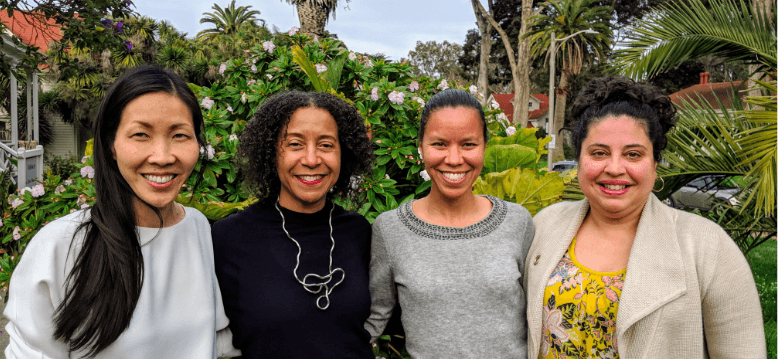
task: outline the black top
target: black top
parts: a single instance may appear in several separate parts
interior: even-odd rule
[[[332,214],[333,237],[335,241],[332,268],[342,268],[345,272],[345,280],[331,291],[329,309],[319,310],[315,303],[320,294],[309,293],[295,279],[293,274],[298,248],[283,232],[280,213],[273,206],[252,206],[215,223],[212,228],[214,244],[216,273],[233,336],[233,345],[242,351],[244,358],[347,358],[374,359],[369,341],[370,336],[363,326],[370,313],[370,298],[368,277],[370,254],[371,227],[363,217],[336,206]],[[328,220],[333,203],[328,201],[322,210],[312,214],[298,213],[280,207],[286,219],[286,229],[302,248],[297,274],[301,281],[307,273],[327,275],[329,266],[329,256],[331,245]],[[332,283],[339,281],[342,274],[336,273]]]

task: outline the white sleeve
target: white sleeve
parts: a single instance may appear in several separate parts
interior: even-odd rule
[[[232,340],[233,336],[229,327],[224,328],[224,329],[217,331],[216,335],[217,337],[217,358],[234,357],[238,357],[242,355],[241,351],[239,349],[235,349],[232,344]]]
[[[31,240],[18,264],[12,274],[9,287],[9,298],[3,314],[10,320],[5,328],[10,338],[10,342],[4,353],[7,359],[25,358],[67,358],[67,348],[64,342],[53,340],[55,303],[61,303],[61,288],[65,278],[65,261],[68,248],[64,248],[65,254],[57,253],[57,240],[51,236],[68,236],[67,241],[69,245],[72,234],[66,233],[60,223],[51,223],[48,227],[43,229]]]

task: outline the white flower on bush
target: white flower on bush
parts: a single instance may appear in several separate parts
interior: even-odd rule
[[[16,226],[13,230],[13,238],[14,240],[18,240],[21,238],[20,231],[21,230],[19,226]]]
[[[231,113],[233,113],[234,110],[233,109],[229,104],[227,107],[227,111]]]
[[[4,224],[1,218],[0,219],[0,226],[1,228]]]
[[[357,58],[356,54],[352,51],[350,53],[349,51],[348,59],[352,61],[356,60]]]
[[[315,65],[317,73],[322,73],[326,71],[327,70],[327,66],[323,64],[317,64]]]
[[[15,209],[19,206],[25,203],[24,202],[21,198],[15,198],[11,203],[12,208]]]
[[[276,47],[272,41],[266,41],[262,43],[262,49],[272,54],[275,48]]]
[[[59,195],[60,194],[65,192],[66,190],[66,188],[62,185],[60,185],[55,188],[55,194]]]
[[[273,78],[273,75],[271,74],[265,74],[266,77],[270,80],[274,79]]]
[[[498,102],[494,100],[491,103],[491,105],[492,109],[496,109],[500,108],[500,106]]]
[[[298,32],[299,28],[298,28],[295,26],[294,26],[288,31],[288,35],[291,36],[293,36]]]
[[[83,156],[81,160],[82,165],[83,164],[86,164],[88,159],[89,159],[90,156]]]
[[[95,172],[93,167],[89,166],[84,166],[86,167],[81,168],[80,173],[82,177],[89,178],[94,178],[94,174]]]
[[[413,97],[412,100],[414,100],[419,103],[421,107],[423,107],[425,106],[425,102],[422,98],[418,97]]]
[[[257,72],[257,68],[256,65],[252,64],[250,68],[253,73],[256,73]]]
[[[31,188],[29,187],[25,187],[20,190],[20,195],[24,195],[27,192],[31,192]]]
[[[405,93],[401,92],[395,90],[388,95],[389,100],[393,103],[398,105],[403,103],[404,101]]]
[[[412,81],[410,85],[409,86],[409,91],[414,92],[419,89],[419,83],[416,81]]]
[[[71,185],[73,181],[74,180],[68,179],[64,181],[64,185],[67,186]]]
[[[89,205],[85,203],[86,204],[83,204],[79,207],[82,209],[88,208],[89,206]]]
[[[513,136],[517,131],[517,130],[514,126],[510,126],[506,128],[505,131],[508,137]]]
[[[422,170],[419,174],[425,181],[430,181],[431,179],[431,177],[429,175],[426,170]]]
[[[475,95],[476,93],[477,95],[478,88],[477,90],[477,86],[473,85],[470,85],[468,89],[470,93]]]
[[[378,92],[378,88],[376,87],[377,88],[373,88],[371,92],[371,98],[373,101],[377,101],[379,97]]]
[[[201,102],[201,106],[207,110],[210,110],[212,106],[213,106],[215,102],[209,97],[205,97]]]
[[[223,74],[226,70],[227,69],[227,65],[224,63],[222,63],[219,68],[219,74]]]
[[[215,149],[210,145],[205,146],[207,147],[201,147],[200,150],[200,154],[204,156],[206,159],[210,160],[214,158],[215,154]]]
[[[247,86],[250,86],[255,84],[256,82],[256,80],[252,80],[254,79],[250,80],[247,82]]]
[[[77,205],[82,206],[86,203],[86,196],[84,194],[80,194],[77,200]]]
[[[246,103],[248,99],[248,95],[244,92],[242,92],[241,95],[241,101],[242,103]]]
[[[230,141],[234,141],[238,140],[238,136],[234,133],[230,135],[228,139]]]
[[[372,68],[374,66],[372,62],[369,58],[365,58],[365,66],[368,68]]]
[[[443,79],[439,84],[437,87],[439,89],[444,90],[449,88],[449,86],[446,79]]]
[[[33,186],[31,190],[31,192],[32,196],[37,198],[38,197],[43,196],[45,193],[45,189],[43,185],[44,184],[38,184],[34,186]]]

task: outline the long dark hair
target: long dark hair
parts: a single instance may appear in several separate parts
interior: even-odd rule
[[[113,156],[112,148],[123,110],[133,100],[147,93],[164,92],[176,96],[189,108],[198,141],[202,143],[200,137],[203,120],[196,97],[185,82],[173,73],[153,66],[140,66],[126,71],[108,90],[99,108],[93,125],[94,143],[93,157],[95,174],[96,203],[90,208],[90,216],[78,228],[71,241],[71,249],[77,241],[79,232],[84,231],[85,235],[73,267],[67,277],[65,296],[55,313],[55,339],[64,341],[72,352],[84,350],[89,357],[93,357],[113,343],[128,328],[143,285],[143,258],[136,228],[136,220],[133,202],[137,197],[120,172]],[[157,209],[149,205],[158,215],[162,226],[162,218]]]

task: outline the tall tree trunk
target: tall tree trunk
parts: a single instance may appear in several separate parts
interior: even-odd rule
[[[553,122],[554,120],[553,128],[556,133],[554,134],[559,134],[560,129],[564,128],[564,123],[569,81],[570,75],[570,71],[567,66],[563,66],[560,77],[559,83],[556,87],[555,92],[556,99],[555,100],[554,117]],[[564,160],[563,141],[563,137],[558,135],[553,153],[553,162]]]
[[[532,11],[532,1],[522,1],[522,19],[519,37],[518,54],[518,62],[507,35],[500,25],[490,16],[479,2],[474,2],[480,12],[489,22],[495,29],[499,33],[506,51],[511,68],[512,80],[514,91],[514,99],[512,100],[514,108],[513,115],[513,122],[525,127],[527,126],[528,120],[530,82],[529,77],[530,70],[529,65],[529,38],[522,40],[522,36],[527,32],[527,22],[530,16],[534,15],[537,11]]]
[[[476,84],[479,90],[483,95],[482,104],[485,104],[490,94],[488,86],[489,64],[491,48],[491,37],[492,25],[478,10],[475,2],[479,0],[471,0],[476,17],[478,29],[481,35],[480,46],[480,56],[478,78]],[[489,10],[492,11],[492,0],[489,0]]]
[[[764,73],[760,72],[756,72],[758,66],[753,64],[748,67],[749,74],[751,75],[747,85],[749,89],[753,89],[748,92],[748,96],[759,96],[763,95],[760,90],[754,88],[758,84],[752,80],[761,80],[765,82]],[[773,17],[773,6],[774,0],[754,0],[752,4],[752,10],[755,15],[758,13],[763,13],[768,19]],[[758,107],[755,109],[762,109]]]
[[[324,32],[324,28],[327,20],[327,10],[314,4],[313,1],[300,1],[296,6],[300,23],[300,31],[305,34],[313,38],[315,35],[322,36]]]

